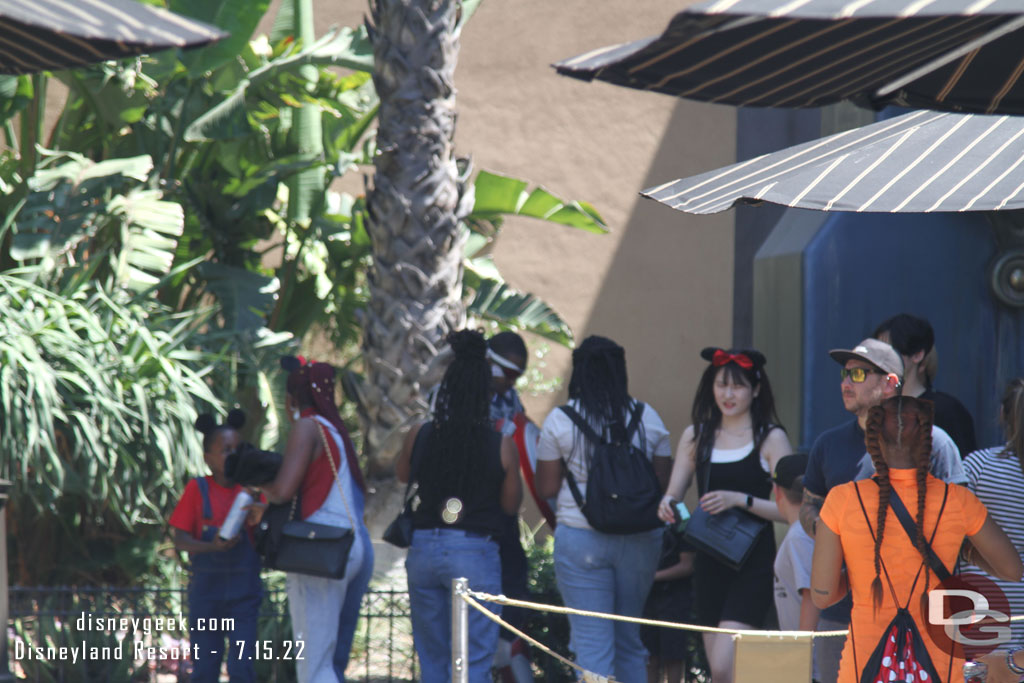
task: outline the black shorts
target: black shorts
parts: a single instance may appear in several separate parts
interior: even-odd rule
[[[768,524],[758,539],[750,556],[739,570],[734,570],[704,553],[698,551],[695,564],[695,600],[698,623],[707,626],[716,626],[723,621],[733,621],[756,627],[760,627],[774,605],[774,573],[775,543],[772,525]]]

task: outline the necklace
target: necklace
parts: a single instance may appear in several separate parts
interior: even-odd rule
[[[727,429],[723,427],[719,427],[719,431],[722,433],[733,436],[743,436],[747,433],[752,431],[752,426],[748,426],[736,431]]]

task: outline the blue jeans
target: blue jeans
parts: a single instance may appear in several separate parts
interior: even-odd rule
[[[605,534],[589,529],[575,528],[560,524],[555,531],[554,561],[557,583],[566,607],[617,614],[623,616],[640,617],[653,580],[660,554],[662,530],[622,535]],[[639,625],[597,618],[570,615],[570,646],[576,656],[576,662],[586,670],[604,676],[613,676],[622,683],[645,683],[647,679],[646,666],[647,653],[640,640]]]
[[[451,679],[451,588],[453,578],[467,578],[470,589],[495,594],[501,592],[501,570],[497,541],[456,529],[416,529],[406,561],[414,642],[420,665],[422,683],[449,683]],[[470,608],[468,617],[469,643],[469,682],[474,683],[491,683],[490,669],[497,645],[499,630],[497,624],[475,609]],[[499,612],[499,606],[487,604],[489,610]]]
[[[349,660],[363,598],[367,590],[374,571],[374,553],[371,539],[365,526],[359,525],[357,535],[354,544],[361,544],[364,559],[360,570],[349,582],[339,617],[338,640],[333,660],[333,666],[339,682],[345,683],[345,673]],[[356,507],[353,514],[362,520],[364,507],[363,493],[353,485],[353,496]]]

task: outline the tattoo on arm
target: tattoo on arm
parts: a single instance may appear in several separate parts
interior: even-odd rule
[[[813,537],[816,530],[816,523],[825,498],[804,489],[803,499],[799,513],[799,519],[805,531]]]
[[[814,588],[814,592],[821,595],[826,595],[826,596],[830,594],[830,591]]]

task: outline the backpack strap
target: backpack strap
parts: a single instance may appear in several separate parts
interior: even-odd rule
[[[894,489],[890,493],[890,505],[908,536],[916,548],[916,528],[909,512]],[[925,544],[927,552],[923,554],[936,576],[941,582],[950,578],[951,574],[933,550],[929,540]],[[949,486],[946,482],[944,496],[936,523],[936,530],[948,498]],[[935,532],[933,532],[931,540],[934,540]]]
[[[594,444],[600,444],[604,441],[593,429],[589,424],[575,409],[568,405],[563,405],[558,408],[567,415],[588,441]],[[575,477],[564,458],[563,463],[567,483],[574,500],[582,513],[585,502]],[[644,409],[644,403],[637,401],[634,408],[626,433],[626,440],[630,441],[633,435],[638,428]]]
[[[202,505],[202,519],[207,520],[212,520],[212,508],[210,500],[208,483],[205,477],[197,477],[196,480],[201,497]]]
[[[625,441],[627,442],[631,441],[633,436],[636,432],[638,430],[645,407],[644,403],[637,401],[634,408],[631,418],[626,430]]]
[[[869,530],[872,540],[875,541],[877,537],[874,529],[871,525],[870,519],[867,513],[859,488],[854,481],[854,487],[864,518]],[[888,574],[887,569],[884,563],[884,559],[879,556],[882,572],[885,578],[895,605],[899,607],[901,606],[893,584]],[[913,585],[911,587],[910,593],[912,594],[924,563],[919,567],[918,572],[915,576]]]
[[[403,509],[411,511],[411,503],[413,498],[410,494],[413,486],[417,482],[417,478],[422,460],[422,454],[421,439],[425,438],[424,434],[429,434],[429,430],[432,429],[432,424],[428,422],[422,425],[417,433],[410,457],[410,475],[407,484],[404,497],[404,505]]]
[[[930,565],[935,558],[931,569],[943,580],[949,577],[949,573],[931,548],[931,543],[937,534],[938,524],[945,507],[948,498],[949,484],[946,482],[943,500],[936,521],[936,525],[931,537],[926,543],[928,554],[925,558]],[[908,511],[894,489],[890,490],[890,506],[894,511],[912,543],[916,536],[916,529]],[[881,566],[895,603],[898,609],[907,609],[923,567],[924,563],[919,567],[910,590],[907,606],[901,608],[883,560],[880,558]],[[855,491],[872,539],[876,537],[872,527],[858,486],[854,483]],[[850,627],[850,638],[853,655],[855,671],[861,671],[857,663],[856,650],[856,640],[853,633],[853,624],[851,620]],[[947,674],[947,681],[951,681],[953,658],[951,654]],[[877,478],[872,477],[872,481],[878,484]]]
[[[602,443],[602,439],[579,413],[569,405],[563,405],[558,408],[567,415],[588,441],[594,444],[598,444]]]

